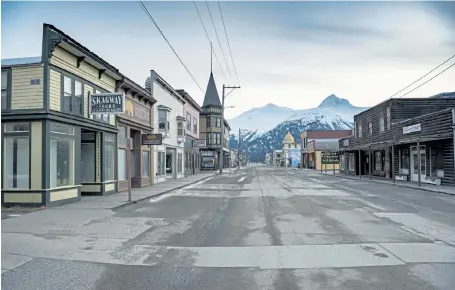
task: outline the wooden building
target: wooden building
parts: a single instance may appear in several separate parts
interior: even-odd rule
[[[452,108],[455,108],[455,99],[430,98],[390,99],[354,116],[354,135],[339,139],[340,156],[340,170],[346,174],[355,175],[378,176],[393,180],[398,179],[437,184],[444,184],[449,185],[453,184],[454,173],[453,164],[453,121]],[[420,171],[419,170],[419,157],[421,162]]]

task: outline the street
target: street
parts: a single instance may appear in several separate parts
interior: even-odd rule
[[[426,191],[324,175],[308,170],[256,166],[225,173],[163,195],[115,210],[83,208],[67,205],[27,214],[2,221],[2,289],[195,289],[382,289],[454,289],[455,279],[455,197]]]

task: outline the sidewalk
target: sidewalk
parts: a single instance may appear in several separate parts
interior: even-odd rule
[[[429,184],[422,183],[420,188],[417,183],[395,180],[395,184],[390,180],[374,177],[370,180],[368,175],[362,176],[361,180],[358,176],[353,176],[345,175],[336,171],[335,176],[338,177],[367,182],[371,182],[391,185],[396,186],[416,189],[421,190],[446,194],[455,196],[455,188],[447,186],[441,186]],[[334,175],[333,171],[322,172],[318,171],[319,174],[334,176]]]
[[[140,188],[132,188],[132,202],[128,202],[128,192],[115,193],[111,195],[103,196],[82,196],[81,201],[74,203],[62,205],[54,208],[64,209],[107,209],[116,210],[123,207],[143,200],[161,195],[184,187],[207,179],[218,174],[212,171],[211,171],[204,172],[179,179],[173,179],[146,187]]]

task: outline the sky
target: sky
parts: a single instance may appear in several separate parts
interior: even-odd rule
[[[226,106],[235,106],[226,109],[225,116],[229,119],[249,109],[270,103],[295,109],[315,108],[330,93],[347,99],[355,106],[368,107],[387,99],[455,54],[455,2],[242,2],[220,1],[221,7],[237,74],[234,70],[217,2],[208,1],[224,54],[224,58],[205,1],[196,3],[223,71],[213,56],[213,72],[220,96],[223,84],[242,86],[226,97]],[[192,1],[174,2],[143,2],[202,90],[192,79],[151,21],[136,1],[118,2],[2,2],[1,21],[1,58],[41,56],[42,23],[52,24],[119,69],[122,73],[142,86],[153,69],[175,89],[184,89],[201,105],[210,73],[210,44]],[[455,66],[435,79],[405,97],[426,97],[442,92],[455,91]],[[423,81],[455,62],[454,58]]]

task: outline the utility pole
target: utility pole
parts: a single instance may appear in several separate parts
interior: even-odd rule
[[[237,148],[238,146],[237,150],[238,148],[237,157],[237,167],[240,168],[240,148],[241,134],[241,130],[239,127],[239,133],[238,144]]]
[[[229,86],[223,85],[222,94],[222,104],[221,131],[221,139],[219,159],[219,173],[222,174],[223,164],[224,150],[224,116],[225,102],[225,98],[235,89],[240,88],[240,86]],[[226,96],[225,94],[225,89],[231,89],[231,90]]]

